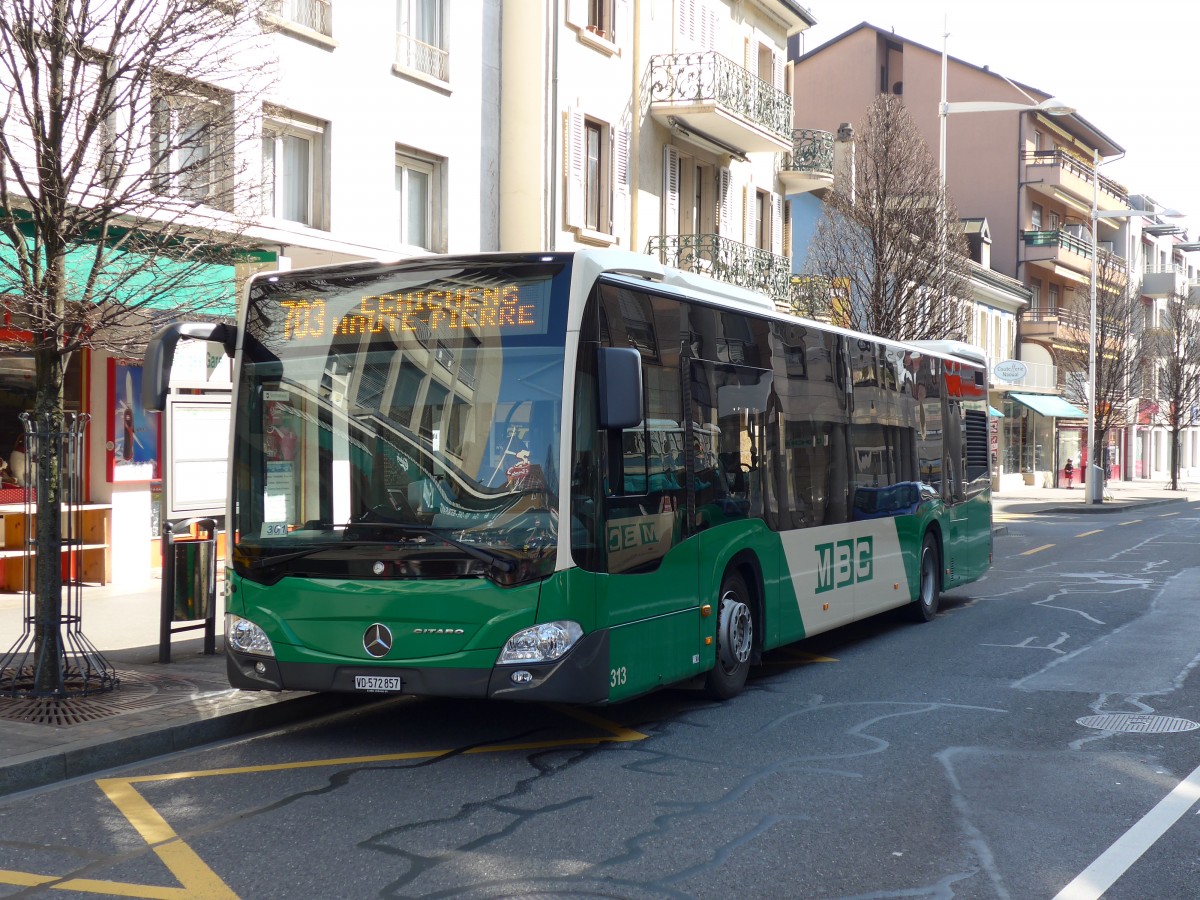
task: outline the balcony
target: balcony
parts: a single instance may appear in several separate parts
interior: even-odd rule
[[[659,235],[648,238],[646,253],[655,256],[665,265],[687,271],[705,275],[720,281],[758,292],[774,299],[783,299],[788,296],[791,277],[791,261],[789,257],[779,255],[714,234],[689,234],[685,235]]]
[[[1055,274],[1078,283],[1090,282],[1092,257],[1090,241],[1075,233],[1060,229],[1048,231],[1022,231],[1025,248],[1025,262],[1052,268]]]
[[[1060,307],[1056,309],[1026,309],[1021,312],[1020,331],[1022,340],[1054,340],[1068,342],[1086,341],[1090,328],[1089,310],[1079,310]]]
[[[1169,265],[1164,267],[1153,267],[1144,271],[1142,278],[1141,295],[1146,297],[1161,298],[1169,297],[1175,294],[1185,295],[1189,293],[1186,269],[1181,266]]]
[[[396,37],[396,48],[395,65],[400,68],[416,72],[442,82],[448,81],[448,51],[423,42],[408,34],[397,32]]]
[[[778,176],[787,194],[804,193],[831,187],[834,179],[834,135],[828,132],[809,129],[793,129],[791,151],[782,155]]]
[[[1098,209],[1103,210],[1114,210],[1127,208],[1129,204],[1128,192],[1120,184],[1101,175],[1095,188],[1096,173],[1091,164],[1061,149],[1040,151],[1025,151],[1021,156],[1023,167],[1023,181],[1033,190],[1061,200],[1069,200],[1076,204],[1082,203],[1089,207],[1095,190]]]
[[[792,150],[792,98],[715,51],[653,56],[650,62],[650,115],[668,129],[683,131],[703,141],[714,143],[730,152],[788,152]]]

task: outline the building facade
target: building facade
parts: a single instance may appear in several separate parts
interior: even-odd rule
[[[786,48],[788,36],[815,24],[808,12],[789,0],[677,0],[663,3],[646,0],[568,0],[558,3],[519,0],[504,4],[500,194],[501,248],[515,250],[562,249],[579,246],[614,246],[653,254],[666,263],[783,298],[789,290],[791,270],[784,199],[794,174],[818,151],[794,129]],[[818,180],[832,178],[831,157]]]

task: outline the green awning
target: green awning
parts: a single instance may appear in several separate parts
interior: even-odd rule
[[[152,252],[109,248],[106,253],[103,269],[97,276],[94,294],[99,298],[107,297],[120,304],[139,304],[143,309],[156,311],[184,308],[215,316],[234,316],[237,306],[235,262],[244,256],[236,250],[229,254],[233,259],[221,259],[214,251],[189,259],[171,253],[168,248]],[[68,251],[66,259],[67,278],[74,290],[80,293],[95,264],[95,245],[77,245]],[[5,241],[0,241],[0,292],[19,293],[20,288],[15,269],[17,264],[15,250]],[[77,295],[68,299],[82,299]]]
[[[1044,416],[1058,418],[1086,419],[1088,415],[1058,395],[1023,394],[1009,393],[1009,398]]]
[[[1003,418],[1005,417],[1003,413],[995,408],[989,405],[988,412],[991,417]]]

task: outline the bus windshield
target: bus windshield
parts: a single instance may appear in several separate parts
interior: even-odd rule
[[[457,267],[440,259],[436,267],[393,267],[323,281],[318,271],[260,279],[251,288],[238,392],[234,449],[234,566],[246,577],[270,582],[286,574],[339,577],[490,577],[511,583],[551,572],[557,539],[558,463],[564,371],[565,303],[552,302],[566,287],[567,271],[562,262],[488,264],[477,259]]]

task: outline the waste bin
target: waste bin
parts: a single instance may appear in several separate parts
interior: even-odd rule
[[[177,633],[201,628],[205,629],[204,654],[215,654],[215,616],[217,522],[210,517],[165,523],[162,538],[162,591],[160,617],[160,663],[170,663],[171,636]],[[176,626],[178,622],[191,622],[196,624]]]

